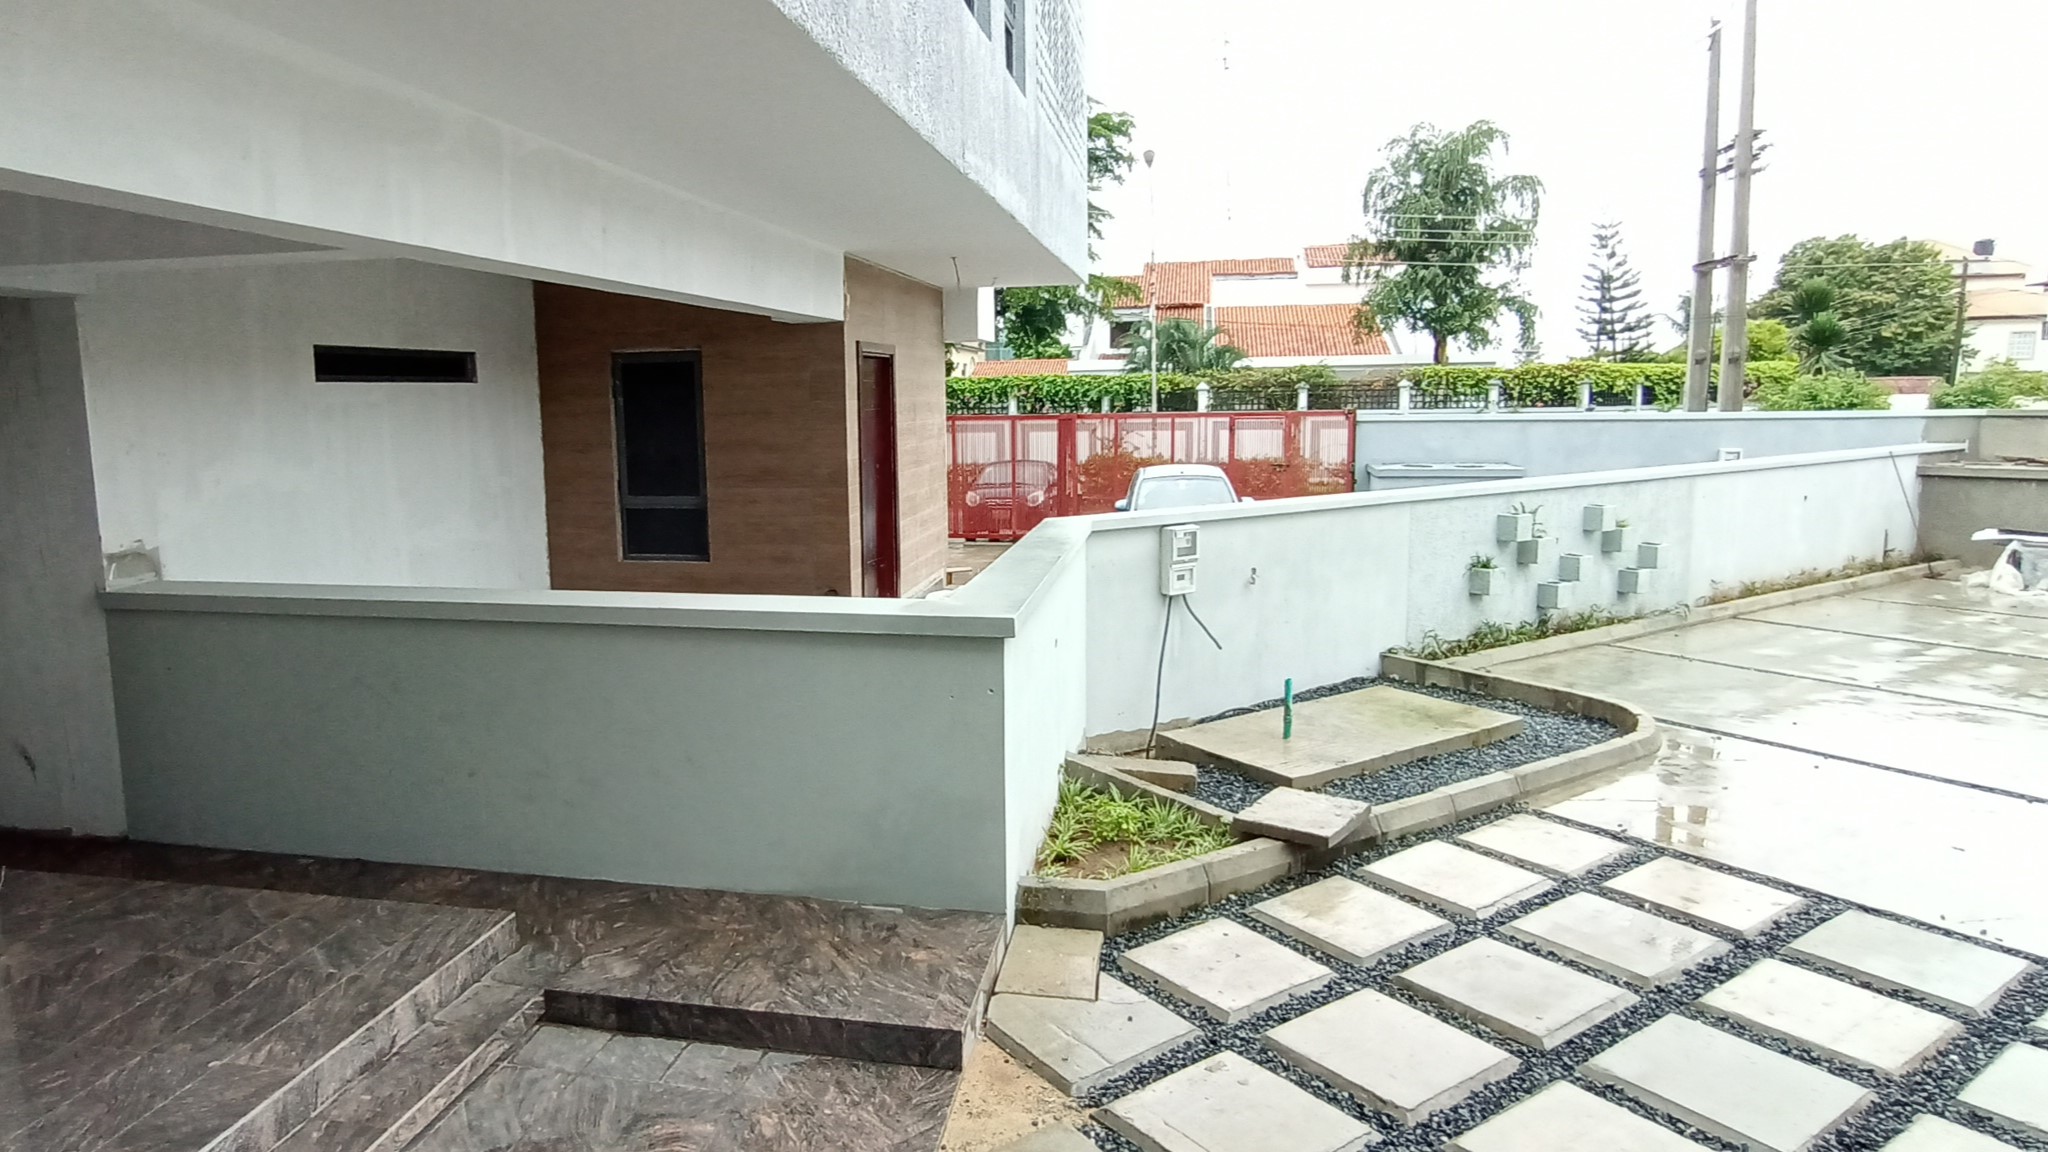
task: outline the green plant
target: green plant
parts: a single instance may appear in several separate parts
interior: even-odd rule
[[[1709,594],[1701,603],[1714,604],[1777,592],[1930,562],[1938,558],[1930,553],[1916,551],[1911,553],[1893,551],[1880,557],[1851,561],[1835,568],[1803,570],[1775,579],[1742,582],[1733,586],[1711,585]]]
[[[1497,569],[1498,565],[1492,557],[1476,554],[1469,559],[1468,570],[1486,570]]]
[[[1222,848],[1235,841],[1229,830],[1205,822],[1191,809],[1150,796],[1126,796],[1113,789],[1100,788],[1067,778],[1060,785],[1058,802],[1037,859],[1040,875],[1063,875],[1099,849],[1122,847],[1121,859],[1110,859],[1111,875],[1139,871]]]
[[[1806,324],[1823,312],[1833,315],[1843,327],[1842,337],[1829,348],[1842,366],[1873,375],[1947,375],[1952,365],[1957,288],[1952,268],[1935,246],[1903,239],[1877,245],[1850,235],[1831,238],[1816,237],[1796,243],[1784,254],[1772,288],[1752,304],[1751,316]],[[1812,299],[1800,300],[1810,284],[1824,283],[1833,293],[1825,308],[1811,309]]]
[[[1834,371],[1818,374],[1801,374],[1757,388],[1755,398],[1759,407],[1769,411],[1881,410],[1890,408],[1890,391],[1856,372]]]
[[[1598,607],[1575,611],[1555,612],[1540,620],[1514,623],[1487,621],[1478,625],[1466,636],[1446,639],[1434,630],[1426,631],[1418,644],[1393,649],[1396,653],[1433,661],[1447,660],[1481,651],[1585,630],[1639,618],[1617,614],[1607,609]]]
[[[2021,398],[2048,399],[2048,372],[2022,371],[2010,358],[1992,361],[1981,371],[1964,374],[1957,384],[1936,388],[1930,399],[1930,406],[1936,408],[2013,408]]]
[[[1220,328],[1204,326],[1188,320],[1168,319],[1158,323],[1156,347],[1159,367],[1164,372],[1195,373],[1235,368],[1246,356],[1243,350],[1224,342]],[[1154,348],[1153,333],[1149,321],[1139,321],[1121,345],[1130,352],[1124,368],[1127,373],[1150,373]]]

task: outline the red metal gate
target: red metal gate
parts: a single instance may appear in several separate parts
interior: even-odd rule
[[[1353,415],[1342,411],[1258,412],[949,417],[949,530],[954,538],[1015,541],[1046,517],[1110,512],[1140,466],[1169,463],[1215,464],[1227,472],[1240,495],[1264,500],[1353,490]]]

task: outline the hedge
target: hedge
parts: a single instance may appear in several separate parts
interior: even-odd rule
[[[1195,390],[1206,380],[1212,387],[1212,401],[1225,392],[1233,399],[1228,407],[1244,409],[1246,399],[1262,400],[1273,409],[1292,409],[1300,386],[1320,391],[1346,384],[1358,389],[1396,389],[1399,379],[1410,379],[1415,397],[1439,404],[1485,397],[1492,382],[1500,382],[1505,403],[1518,407],[1571,407],[1577,405],[1579,383],[1590,382],[1597,402],[1632,405],[1638,387],[1649,387],[1655,405],[1668,408],[1683,404],[1685,364],[1587,362],[1517,367],[1424,366],[1373,370],[1360,380],[1342,381],[1326,366],[1226,370],[1200,374],[1162,374],[1159,378],[1162,410],[1192,410]],[[1106,397],[1111,411],[1140,411],[1149,409],[1151,378],[1143,373],[1104,375],[1065,375],[953,378],[948,381],[949,413],[1003,412],[1014,395],[1021,413],[1099,412]],[[1748,364],[1746,393],[1786,387],[1797,373],[1797,364],[1787,361],[1759,361]]]

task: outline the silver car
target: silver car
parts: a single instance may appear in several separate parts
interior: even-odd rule
[[[1141,511],[1250,502],[1251,497],[1240,498],[1227,475],[1217,466],[1197,464],[1171,464],[1142,467],[1133,476],[1127,495],[1115,503],[1116,511]]]

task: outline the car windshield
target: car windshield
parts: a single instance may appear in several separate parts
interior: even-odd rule
[[[983,468],[977,476],[975,482],[977,486],[1009,486],[1015,484],[1029,487],[1050,485],[1056,470],[1052,462],[1033,460],[994,462]]]
[[[1132,510],[1142,510],[1233,503],[1236,498],[1232,488],[1226,479],[1214,476],[1168,476],[1144,479],[1139,485]]]

